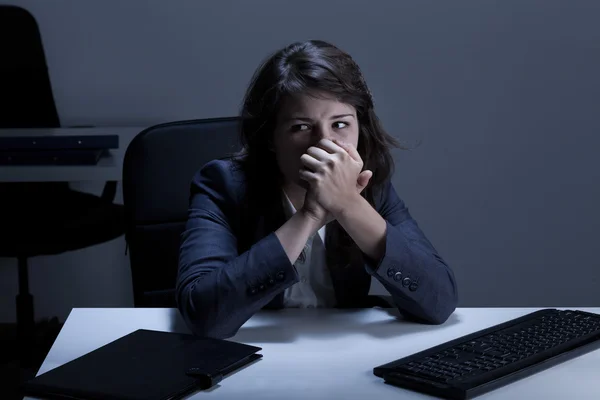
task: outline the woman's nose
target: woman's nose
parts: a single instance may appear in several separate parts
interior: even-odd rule
[[[331,139],[331,130],[326,127],[327,126],[318,125],[316,124],[314,128],[314,135],[316,140],[318,141],[322,139]]]

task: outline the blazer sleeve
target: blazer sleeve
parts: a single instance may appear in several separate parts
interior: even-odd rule
[[[188,327],[197,335],[221,338],[231,337],[255,313],[271,301],[277,294],[298,281],[298,275],[275,234],[270,233],[242,254],[238,253],[237,239],[233,227],[239,215],[236,192],[240,185],[233,179],[227,161],[212,161],[203,167],[192,179],[188,219],[181,240],[176,291],[177,305]]]
[[[385,253],[377,265],[367,263],[366,270],[383,285],[391,295],[394,302],[402,314],[424,323],[439,324],[444,323],[454,311],[458,300],[456,283],[453,271],[438,253],[411,216],[403,201],[399,198],[390,181],[382,194],[378,211],[387,223]]]

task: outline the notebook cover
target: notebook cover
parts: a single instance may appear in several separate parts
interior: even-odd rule
[[[25,133],[20,133],[13,136],[0,136],[0,149],[5,150],[25,150],[76,149],[117,149],[119,146],[119,136],[114,134],[108,135],[29,135]]]
[[[25,383],[23,387],[26,395],[49,399],[128,400],[156,400],[179,399],[201,389],[206,389],[213,386],[221,380],[223,376],[261,357],[261,354],[255,354],[262,348],[224,340],[198,337],[193,335],[140,329],[65,364],[40,375]]]

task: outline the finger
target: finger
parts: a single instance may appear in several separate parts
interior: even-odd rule
[[[321,169],[321,162],[310,155],[306,154],[303,154],[300,158],[301,163],[308,169],[313,171],[315,172]]]
[[[299,178],[312,184],[318,181],[318,175],[314,172],[303,168],[299,170]]]
[[[345,150],[355,161],[362,162],[362,159],[359,154],[357,150],[352,144],[348,143],[335,139],[334,138],[334,143]]]
[[[346,153],[345,149],[344,149],[332,141],[328,139],[321,139],[317,144],[316,146],[326,151],[331,154],[340,153]]]
[[[366,188],[369,182],[373,175],[372,171],[368,170],[365,170],[360,173],[357,179],[357,189],[361,192]]]
[[[314,146],[312,146],[307,149],[307,154],[318,160],[323,161],[329,158],[331,154],[321,148]]]

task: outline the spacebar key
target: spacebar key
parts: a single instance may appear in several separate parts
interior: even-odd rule
[[[386,382],[400,386],[407,382],[418,382],[424,384],[433,386],[439,388],[446,389],[451,387],[449,385],[434,378],[417,372],[411,371],[405,374],[404,371],[395,371],[383,375],[383,378]],[[400,368],[396,368],[397,370]]]
[[[409,367],[401,366],[396,368],[395,367],[395,371],[390,373],[398,372],[402,374],[412,375],[421,377],[429,380],[436,381],[442,381],[440,378],[442,375],[432,371],[423,370],[411,368]]]

